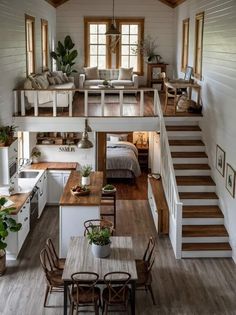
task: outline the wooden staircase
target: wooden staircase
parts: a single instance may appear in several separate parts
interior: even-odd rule
[[[232,251],[229,242],[229,236],[224,224],[224,217],[219,205],[218,197],[215,191],[215,183],[211,176],[211,170],[208,164],[208,157],[205,151],[205,146],[202,140],[201,130],[197,121],[188,121],[185,116],[184,121],[176,120],[166,121],[166,126],[176,179],[180,199],[183,204],[182,231],[182,258],[201,257],[232,257]]]

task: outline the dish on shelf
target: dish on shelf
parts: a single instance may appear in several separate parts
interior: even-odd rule
[[[114,193],[116,191],[116,187],[112,185],[108,184],[106,185],[102,188],[102,192],[107,193]]]
[[[55,141],[48,139],[44,139],[46,140],[42,140],[42,144],[53,144],[54,142]]]
[[[70,191],[71,191],[72,195],[77,196],[81,196],[88,195],[90,193],[90,189],[85,186],[80,185],[76,185],[72,187]]]

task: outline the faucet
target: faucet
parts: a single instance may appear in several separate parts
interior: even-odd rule
[[[19,161],[19,167],[18,171],[20,171],[23,167],[31,164],[31,160],[27,158],[20,158]]]

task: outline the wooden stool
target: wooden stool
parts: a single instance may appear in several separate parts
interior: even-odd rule
[[[113,211],[111,212],[106,213],[102,212],[101,214],[102,218],[104,216],[113,216],[114,224],[114,228],[116,228],[116,190],[115,192],[107,193],[102,192],[101,202],[101,206],[109,206],[113,208]]]

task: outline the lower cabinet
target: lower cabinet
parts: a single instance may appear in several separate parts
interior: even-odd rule
[[[38,205],[38,218],[40,217],[42,213],[47,202],[48,189],[47,178],[47,171],[45,171],[39,180],[37,184],[38,188],[39,188]]]
[[[58,204],[64,188],[67,182],[68,178],[70,174],[70,171],[48,171],[48,194],[47,203],[50,204]]]
[[[22,224],[22,225],[21,229],[17,232],[10,232],[7,238],[7,243],[8,245],[6,249],[7,257],[8,260],[12,260],[16,259],[19,253],[30,230],[30,199],[28,198],[25,203],[20,210],[17,215],[12,216],[17,222]]]
[[[158,233],[158,212],[157,207],[154,196],[151,185],[149,179],[148,182],[148,199],[150,207],[154,222],[155,226],[157,230]]]

